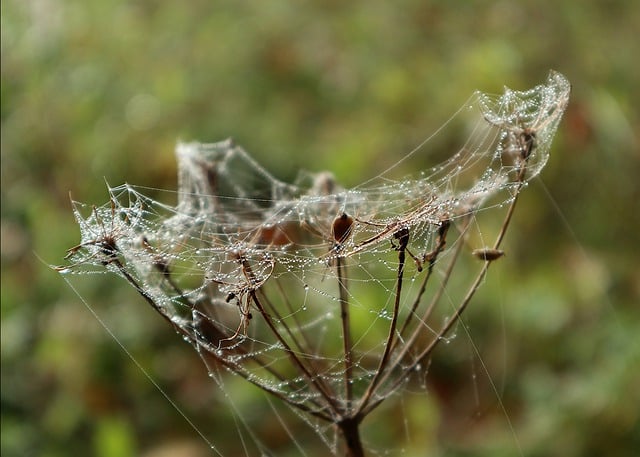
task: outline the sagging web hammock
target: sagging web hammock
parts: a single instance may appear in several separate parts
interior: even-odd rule
[[[521,92],[506,88],[500,97],[477,92],[461,110],[474,114],[467,139],[448,160],[413,177],[392,180],[391,169],[355,188],[343,189],[329,172],[302,174],[294,185],[277,180],[231,140],[210,144],[192,143],[178,144],[179,185],[175,207],[146,197],[139,188],[128,184],[109,188],[110,200],[106,205],[92,208],[74,201],[74,213],[81,231],[81,243],[69,251],[69,265],[58,269],[65,274],[107,271],[122,277],[197,350],[212,374],[223,368],[240,376],[283,401],[305,417],[328,425],[357,422],[411,379],[449,331],[475,291],[477,284],[458,297],[449,291],[453,268],[460,258],[475,256],[483,277],[490,262],[503,253],[498,249],[509,219],[492,245],[480,223],[483,214],[494,208],[510,207],[528,180],[536,176],[547,162],[552,139],[569,99],[570,84],[561,74],[551,71],[545,84]],[[417,156],[422,146],[409,153]]]

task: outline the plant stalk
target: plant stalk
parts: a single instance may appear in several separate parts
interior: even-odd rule
[[[360,436],[359,428],[361,420],[358,416],[347,418],[337,424],[346,446],[346,457],[364,457],[365,455]]]
[[[336,262],[339,290],[339,297],[341,309],[341,317],[343,337],[343,349],[345,361],[345,378],[346,412],[349,413],[351,409],[352,397],[353,370],[352,349],[352,345],[350,329],[350,318],[348,298],[348,291],[347,278],[345,272],[345,265],[342,258],[337,257]]]

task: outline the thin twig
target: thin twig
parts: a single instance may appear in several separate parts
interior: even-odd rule
[[[282,317],[276,308],[270,300],[262,288],[258,290],[263,300],[267,305],[278,321],[283,327],[295,345],[302,354],[309,354],[309,352],[304,350],[300,343],[299,339],[294,334],[290,327]],[[332,387],[326,383],[322,377],[316,376],[318,383],[322,384],[324,390],[332,396],[335,396]],[[313,358],[306,358],[307,364],[311,366],[307,367],[309,372],[318,373],[318,371],[315,366]],[[268,363],[261,366],[267,367]],[[299,323],[297,328],[300,328]],[[302,364],[302,359],[299,360]]]
[[[420,286],[420,288],[404,323],[399,333],[400,337],[394,341],[394,349],[410,324],[426,290],[429,281],[433,273],[434,266],[440,253],[443,251],[446,244],[446,235],[451,224],[448,219],[442,222],[438,229],[438,235],[435,248],[430,252],[424,256],[424,260],[429,262],[427,272]],[[426,322],[426,320],[430,314],[433,302],[423,317],[421,322]]]
[[[402,364],[402,362],[411,349],[413,349],[427,322],[436,308],[447,286],[448,282],[452,275],[453,270],[464,245],[464,239],[467,235],[467,230],[471,219],[467,217],[461,231],[462,240],[457,243],[439,286],[437,290],[432,298],[430,303],[419,320],[422,325],[417,326],[397,356],[392,364],[393,369],[390,369],[383,380],[384,382],[394,370]]]
[[[300,403],[293,400],[288,395],[273,388],[266,384],[261,383],[251,374],[239,366],[231,363],[216,354],[216,350],[211,346],[200,342],[194,338],[197,343],[198,352],[208,371],[212,372],[212,368],[209,363],[199,349],[201,348],[205,349],[207,355],[211,356],[214,360],[263,391],[270,394],[291,406],[325,421],[333,423],[336,420],[331,416],[318,409],[314,409],[304,403]],[[312,399],[309,402],[318,408],[323,407]]]
[[[341,316],[343,339],[343,348],[345,363],[345,374],[344,378],[345,382],[346,407],[345,409],[347,413],[351,410],[353,379],[353,370],[352,345],[350,327],[350,317],[348,296],[348,287],[346,275],[344,271],[346,267],[342,258],[338,256],[336,258],[336,265],[338,280],[339,294],[339,298],[341,309]]]
[[[386,366],[393,347],[393,343],[397,324],[402,288],[406,254],[406,250],[409,239],[409,230],[405,228],[395,234],[394,238],[398,239],[398,268],[395,297],[392,318],[387,339],[385,343],[385,348],[374,376],[366,391],[362,397],[356,413],[356,417],[363,411],[378,385]]]
[[[315,386],[316,389],[327,402],[331,409],[336,415],[340,415],[340,408],[336,402],[335,397],[332,393],[327,391],[323,383],[318,381],[317,373],[311,373],[307,367],[302,362],[279,332],[270,316],[266,311],[256,294],[255,290],[251,290],[249,294],[255,305],[261,314],[274,335],[282,345],[284,350],[291,360],[294,366],[298,368],[308,381]]]
[[[298,344],[300,350],[305,353],[311,353],[311,344],[309,340],[305,331],[303,331],[303,327],[298,318],[298,313],[294,311],[292,304],[287,295],[281,283],[278,278],[271,279],[276,282],[277,289],[281,298],[285,304],[288,311],[294,320],[295,328],[299,329],[304,345]]]
[[[141,287],[135,278],[128,273],[120,261],[116,259],[111,262],[115,265],[119,272],[134,288],[178,333],[187,338],[195,344],[197,348],[204,348],[209,355],[226,368],[232,371],[259,388],[273,395],[294,407],[306,412],[314,416],[330,422],[335,421],[331,417],[304,404],[295,402],[290,399],[284,394],[254,380],[252,376],[239,366],[218,355],[217,350],[207,342],[203,342],[197,335],[187,331],[187,327],[177,325],[155,301],[152,296]],[[266,367],[263,363],[261,366]]]
[[[491,260],[485,260],[481,269],[475,279],[472,283],[465,296],[453,314],[442,327],[430,344],[421,351],[408,366],[404,367],[404,372],[390,387],[390,391],[395,390],[400,383],[403,382],[407,375],[411,372],[430,355],[450,330],[457,322],[471,300],[482,283],[492,262]],[[500,246],[503,240],[513,215],[520,191],[524,185],[524,178],[527,168],[523,165],[518,172],[518,185],[515,190],[513,198],[504,219],[499,233],[492,248],[497,250]],[[385,397],[383,396],[371,404],[361,412],[365,416],[380,404]],[[411,346],[407,345],[405,349]]]

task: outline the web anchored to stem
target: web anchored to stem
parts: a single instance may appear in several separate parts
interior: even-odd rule
[[[179,183],[176,207],[147,198],[134,186],[126,185],[110,188],[110,201],[106,206],[87,208],[74,202],[74,212],[82,234],[81,243],[68,251],[69,266],[57,267],[62,273],[111,272],[125,279],[180,334],[195,347],[215,379],[221,381],[218,370],[233,372],[289,406],[309,423],[326,424],[317,428],[331,451],[359,457],[365,454],[358,427],[366,416],[420,373],[437,345],[445,341],[484,278],[491,262],[502,255],[500,248],[520,191],[544,167],[555,132],[568,101],[570,85],[562,75],[551,71],[546,83],[524,92],[507,89],[499,98],[476,92],[461,112],[472,115],[471,133],[449,160],[414,177],[395,181],[390,178],[391,169],[353,189],[342,189],[330,173],[302,174],[294,185],[277,181],[231,140],[210,144],[191,143],[178,145]],[[342,444],[334,442],[327,430],[337,430]],[[463,290],[455,273],[470,279]],[[489,239],[492,226],[497,234]]]

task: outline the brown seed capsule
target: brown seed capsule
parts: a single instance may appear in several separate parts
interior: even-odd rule
[[[520,138],[521,148],[521,153],[522,159],[526,161],[529,157],[535,148],[537,140],[536,133],[533,129],[527,128],[522,131]]]
[[[484,248],[482,249],[477,249],[471,252],[473,255],[479,259],[485,261],[493,261],[505,255],[504,251],[497,249]]]
[[[353,225],[354,219],[350,216],[345,213],[343,213],[334,219],[332,226],[332,236],[335,242],[339,244],[347,240],[351,234],[351,230]]]

